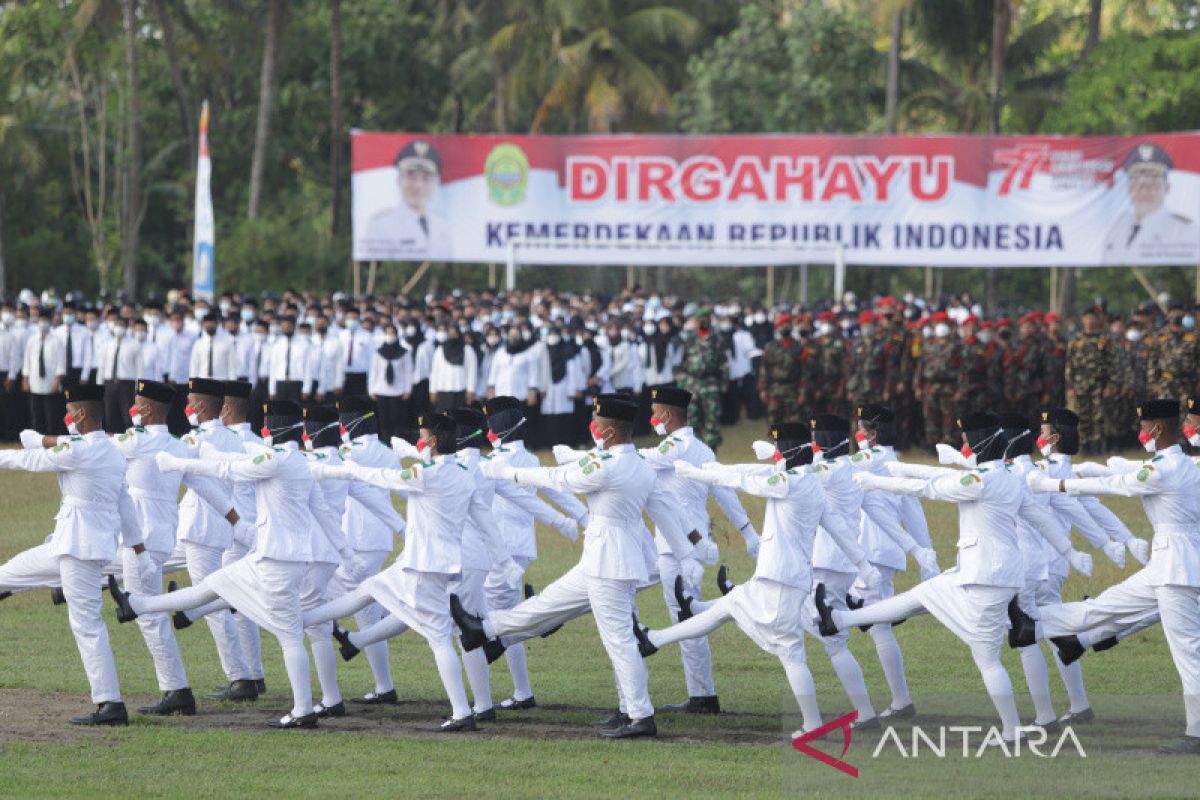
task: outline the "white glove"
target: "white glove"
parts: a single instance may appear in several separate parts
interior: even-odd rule
[[[686,461],[679,459],[674,462],[674,469],[677,475],[684,478],[694,478],[704,474],[703,470]]]
[[[1140,468],[1143,462],[1124,458],[1119,456],[1114,456],[1107,459],[1107,464],[1111,471],[1116,472],[1127,472],[1134,471]]]
[[[514,480],[517,473],[517,469],[511,465],[506,463],[496,463],[491,465],[490,475],[487,471],[484,474],[496,480]]]
[[[555,527],[564,537],[573,542],[577,540],[579,535],[579,529],[576,521],[565,515],[562,520]]]
[[[1059,480],[1050,477],[1040,470],[1031,470],[1026,476],[1026,483],[1030,490],[1036,493],[1053,493],[1059,491]]]
[[[716,564],[719,559],[719,552],[715,542],[707,538],[702,540],[694,546],[693,553],[693,557],[703,564]]]
[[[695,558],[684,558],[680,563],[680,570],[684,580],[685,586],[693,587],[697,587],[701,586],[704,572],[703,564]]]
[[[876,567],[868,562],[864,562],[859,568],[858,580],[862,582],[864,586],[870,589],[877,589],[881,588],[884,580],[882,575]]]
[[[1150,556],[1150,543],[1143,539],[1135,537],[1132,537],[1125,542],[1131,555],[1140,563],[1144,565],[1148,563]]]
[[[755,440],[751,446],[757,460],[765,460],[771,458],[777,449],[775,444],[762,440]]]
[[[1122,544],[1114,541],[1108,541],[1102,547],[1103,553],[1119,568],[1124,568],[1125,564],[1125,549]]]
[[[161,590],[161,578],[156,565],[148,552],[144,550],[136,556],[136,566],[139,584],[145,592],[156,593]]]
[[[508,557],[496,567],[495,571],[502,575],[503,584],[521,586],[522,578],[525,570],[510,557]]]
[[[164,451],[159,451],[155,456],[155,464],[161,472],[181,471],[181,467],[185,460],[176,457]]]
[[[29,450],[42,448],[42,434],[32,429],[25,429],[20,432],[19,437],[20,442],[23,448]]]
[[[946,444],[942,443],[937,443],[935,447],[939,463],[945,465],[954,465],[958,464],[961,457],[961,452]]]
[[[552,451],[554,458],[558,464],[565,464],[575,459],[575,451],[569,446],[559,444],[553,446]]]
[[[1084,478],[1097,477],[1103,477],[1111,474],[1111,470],[1108,466],[1093,462],[1082,462],[1074,466],[1074,474],[1078,477]]]
[[[852,480],[862,491],[868,491],[876,488],[880,485],[879,476],[869,472],[863,471],[853,473]]]
[[[1093,569],[1093,560],[1090,554],[1085,553],[1075,550],[1071,550],[1067,555],[1070,566],[1079,573],[1085,576],[1091,576]]]
[[[390,442],[391,446],[396,455],[400,458],[420,458],[420,453],[415,446],[404,439],[400,437],[391,437]]]
[[[343,564],[348,566],[352,569],[354,568],[356,556],[356,552],[350,547],[348,545],[344,545],[339,551],[339,556]]]
[[[932,548],[917,547],[911,554],[920,567],[921,575],[921,580],[927,580],[941,573],[940,567],[937,561],[936,553]]]
[[[746,543],[747,551],[753,559],[757,560],[761,544],[761,538],[752,524],[748,522],[741,531]]]

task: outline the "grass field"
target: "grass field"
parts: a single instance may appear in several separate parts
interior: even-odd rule
[[[0,609],[0,797],[181,796],[198,791],[208,796],[675,797],[830,795],[849,797],[1196,796],[1200,760],[1155,756],[1152,745],[1179,737],[1184,729],[1180,686],[1160,629],[1153,628],[1107,653],[1086,655],[1082,663],[1098,721],[1075,729],[1086,759],[1068,745],[1056,759],[988,753],[974,757],[983,734],[974,733],[967,758],[962,755],[961,733],[949,733],[945,758],[904,756],[890,743],[874,758],[880,734],[857,734],[844,759],[861,770],[856,780],[792,749],[777,736],[795,726],[794,705],[778,660],[762,652],[731,624],[711,637],[717,687],[726,713],[717,718],[659,714],[659,740],[599,741],[583,723],[607,715],[615,702],[612,672],[589,617],[528,646],[532,683],[541,708],[508,716],[474,734],[449,736],[426,731],[449,712],[427,645],[411,633],[392,641],[392,664],[402,704],[327,722],[314,732],[268,732],[261,723],[291,706],[277,643],[263,635],[269,694],[252,706],[203,703],[196,718],[135,719],[127,729],[83,730],[67,725],[64,718],[88,709],[87,685],[62,607],[53,607],[46,591],[9,598]],[[936,740],[938,725],[993,725],[994,713],[966,648],[927,615],[898,628],[919,723]],[[0,492],[7,513],[0,520],[0,562],[41,540],[51,528],[60,495],[51,476],[1,473]],[[130,707],[158,697],[152,664],[136,625],[116,625],[106,598],[106,612],[123,689]],[[207,626],[194,626],[178,634],[192,685],[199,695],[223,679]],[[658,706],[686,697],[677,648],[667,648],[649,661],[651,695]],[[544,530],[540,535],[541,556],[527,575],[541,587],[575,563],[580,547]],[[851,710],[819,642],[810,641],[809,658],[827,721]],[[953,563],[958,511],[950,505],[928,504],[927,511],[943,567]],[[852,642],[879,710],[890,701],[870,636],[855,632]],[[1067,600],[1098,592],[1135,569],[1119,570],[1097,552],[1095,573],[1089,580],[1073,576],[1064,590]],[[748,578],[753,568],[739,537],[718,513],[715,532],[735,581]],[[732,462],[752,459],[747,443],[761,431],[746,424],[727,432],[721,458]],[[373,686],[364,658],[339,666],[344,694],[360,694]],[[661,594],[653,589],[639,596],[643,618],[656,628],[668,622]],[[1005,657],[1025,720],[1033,719],[1018,658],[1006,648]],[[1149,526],[1136,502],[1114,501],[1112,506],[1139,536],[1149,536]],[[507,697],[512,685],[502,662],[495,663],[492,678],[495,699]],[[1060,714],[1067,704],[1061,681],[1051,665],[1051,688]],[[758,525],[763,504],[747,497],[746,506]],[[908,749],[911,725],[898,724],[895,730]],[[916,580],[915,568],[901,576],[899,588]],[[822,749],[840,754],[836,733]],[[711,568],[705,585],[715,593]]]

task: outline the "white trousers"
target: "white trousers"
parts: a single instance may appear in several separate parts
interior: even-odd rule
[[[1171,654],[1182,683],[1188,736],[1200,736],[1200,586],[1152,586],[1145,568],[1125,580],[1108,588],[1097,597],[1081,602],[1039,607],[1041,632],[1047,637],[1065,636],[1117,624],[1123,627],[1136,620],[1143,619],[1157,607]]]
[[[252,679],[260,680],[264,678],[261,656],[261,639],[259,627],[245,615],[233,615],[242,655]],[[235,537],[231,545],[222,555],[222,566],[226,566],[246,556],[254,544],[245,542]]]
[[[632,627],[632,616],[637,585],[635,581],[607,579],[586,575],[579,564],[545,587],[541,593],[511,609],[494,612],[487,618],[485,628],[490,635],[504,637],[554,626],[565,612],[590,606],[602,641],[614,669],[621,710],[634,720],[652,716],[654,712],[649,695],[647,670],[638,650]]]
[[[140,615],[137,622],[154,664],[159,689],[165,692],[185,688],[189,685],[169,614],[164,613]],[[124,548],[122,552],[123,562],[122,566],[123,582],[127,590],[141,595],[156,595],[162,593],[163,586],[162,569],[170,554],[165,552],[147,551],[146,555],[151,559],[157,568],[151,581],[143,582],[137,568],[138,555],[128,548]]]
[[[372,551],[356,551],[354,560],[350,563],[343,563],[338,569],[330,583],[328,597],[339,597],[357,589],[363,581],[381,571],[391,552],[386,550]],[[391,691],[394,685],[390,670],[390,656],[386,641],[380,641],[362,648],[374,677],[376,694]],[[360,632],[370,627],[384,618],[386,611],[377,603],[372,603],[354,614],[354,618]]]
[[[229,610],[221,610],[205,616],[215,642],[223,670],[229,681],[254,679],[241,647],[236,624]],[[222,568],[223,550],[191,542],[183,541],[183,546],[189,575],[193,586],[197,586],[209,575]]]
[[[101,583],[107,563],[102,561],[84,561],[68,556],[56,556],[51,553],[51,544],[45,543],[18,554],[0,567],[0,591],[20,592],[61,585],[68,608],[69,624],[75,639],[91,689],[92,700],[96,704],[121,701],[119,685],[107,628],[101,615],[102,607]]]
[[[489,572],[484,585],[486,605],[489,610],[504,610],[513,608],[523,600],[523,578],[509,581],[497,571]],[[504,656],[514,685],[513,699],[524,700],[533,696],[529,678],[527,656],[523,643],[515,642],[506,647]],[[522,556],[513,556],[513,560],[522,567],[522,576],[534,559]]]
[[[680,654],[684,670],[688,697],[704,697],[716,695],[712,672],[712,655],[707,636],[680,640]],[[681,574],[679,560],[670,554],[660,554],[657,563],[662,582],[663,596],[673,621],[678,619],[679,606],[674,591],[676,576]],[[702,600],[701,587],[688,581],[685,576],[684,589],[687,595],[697,600]]]

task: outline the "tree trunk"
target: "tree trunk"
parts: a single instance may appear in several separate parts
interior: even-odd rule
[[[168,62],[183,136],[188,143],[189,169],[194,169],[198,158],[197,145],[195,133],[196,129],[190,97],[184,78],[175,37],[174,24],[165,0],[154,0],[155,9],[163,35],[164,47]]]
[[[264,167],[269,136],[270,117],[273,105],[275,82],[278,64],[278,55],[287,8],[287,0],[268,0],[269,5],[267,25],[260,72],[260,93],[251,166],[247,216],[252,220],[257,218],[260,205]]]
[[[6,294],[7,283],[6,276],[6,265],[4,255],[4,239],[3,235],[5,212],[5,193],[3,187],[0,187],[0,296]]]
[[[1085,56],[1093,50],[1099,42],[1101,33],[1102,0],[1090,0],[1087,34],[1083,48],[1083,53]]]
[[[991,57],[991,98],[989,118],[989,134],[994,135],[1000,133],[1000,123],[1003,104],[1003,87],[1005,75],[1005,61],[1011,22],[1011,7],[1010,0],[994,0]],[[987,314],[994,317],[998,309],[998,275],[997,268],[987,270],[985,285],[985,306]]]
[[[901,52],[903,35],[903,11],[897,11],[892,17],[890,24],[890,44],[888,56],[885,109],[885,124],[887,133],[893,134],[897,131],[896,120],[899,90]]]
[[[331,234],[336,235],[341,227],[344,172],[343,161],[343,125],[341,71],[342,49],[342,24],[340,0],[331,0],[330,86],[331,114],[330,147],[330,166],[332,197],[331,204]]]
[[[131,297],[136,298],[138,291],[138,255],[140,240],[140,227],[142,216],[142,199],[141,178],[143,151],[142,133],[140,121],[140,84],[137,39],[138,33],[137,0],[124,0],[122,5],[125,34],[125,47],[127,74],[127,153],[121,215],[121,259],[124,287]]]
[[[1058,313],[1064,317],[1071,315],[1075,304],[1077,269],[1073,267],[1065,267],[1062,272],[1058,292],[1058,302],[1059,308]]]

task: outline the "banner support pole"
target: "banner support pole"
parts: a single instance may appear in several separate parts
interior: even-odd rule
[[[515,290],[516,286],[516,240],[510,239],[507,244],[507,252],[505,282],[506,291],[511,292]]]
[[[846,265],[845,260],[845,249],[843,244],[838,242],[835,251],[834,274],[834,294],[835,302],[840,302],[845,290]]]
[[[766,299],[768,308],[774,305],[775,283],[775,268],[773,264],[766,267]]]

